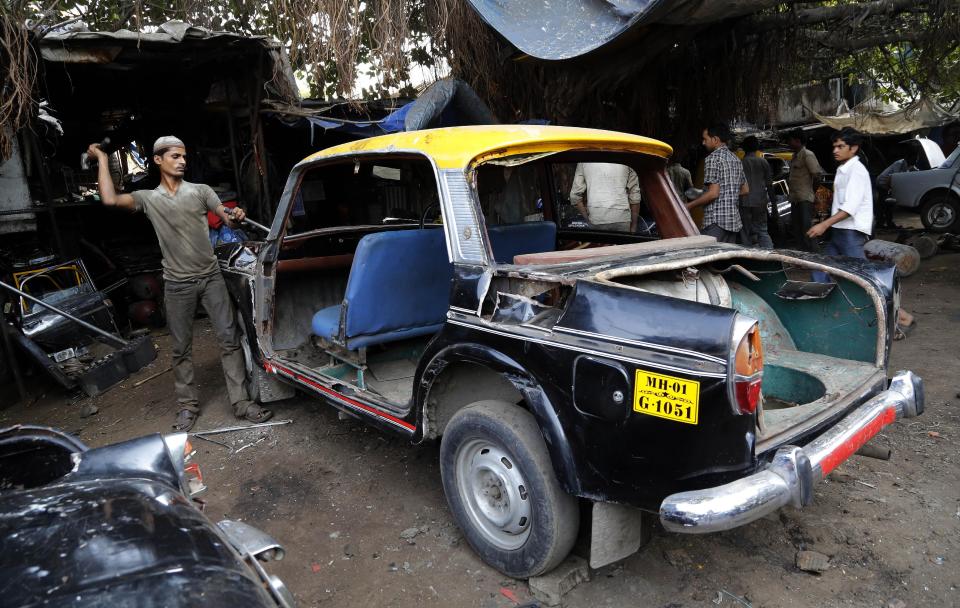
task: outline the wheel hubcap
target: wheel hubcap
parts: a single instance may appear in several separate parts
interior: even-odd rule
[[[954,209],[951,205],[944,203],[940,203],[932,206],[928,212],[928,216],[931,226],[939,228],[944,228],[954,223],[955,219],[955,213]]]
[[[459,493],[473,524],[489,542],[502,549],[510,550],[518,548],[524,544],[529,536],[531,519],[530,499],[524,477],[510,454],[498,446],[486,440],[471,440],[459,448],[456,460],[456,476]]]

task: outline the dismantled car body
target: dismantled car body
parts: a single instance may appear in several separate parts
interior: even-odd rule
[[[148,337],[142,336],[129,342],[121,339],[114,317],[113,305],[104,292],[97,290],[83,262],[77,259],[66,262],[31,268],[14,269],[10,274],[11,286],[0,281],[0,291],[11,291],[16,297],[0,317],[5,324],[7,315],[14,323],[4,328],[23,353],[66,389],[80,388],[89,396],[95,396],[116,384],[155,359],[157,353]]]
[[[591,566],[603,565],[632,553],[644,541],[638,513],[657,513],[668,530],[694,533],[730,529],[787,505],[808,505],[813,486],[887,424],[922,412],[922,382],[907,371],[887,380],[886,368],[899,299],[894,266],[792,252],[745,249],[702,236],[663,172],[671,148],[654,140],[619,133],[559,127],[493,126],[430,130],[373,138],[326,150],[304,160],[292,172],[270,232],[263,241],[223,246],[217,251],[245,330],[251,389],[263,401],[288,397],[296,386],[341,410],[417,442],[441,438],[441,473],[451,510],[471,545],[487,562],[510,576],[525,577],[548,571],[570,552],[581,520],[578,499],[590,503]],[[626,224],[565,223],[589,163],[600,163],[643,193],[636,216],[656,223],[660,238],[629,231]],[[603,187],[586,181],[586,205],[595,219]],[[811,270],[827,271],[834,284],[809,283]]]
[[[279,579],[267,573],[257,559],[281,559],[284,551],[271,537],[247,524],[226,520],[216,526],[195,507],[190,497],[204,489],[186,434],[151,435],[91,450],[74,436],[46,427],[20,425],[0,430],[0,574],[3,584],[5,606],[216,606],[293,607],[292,596]]]

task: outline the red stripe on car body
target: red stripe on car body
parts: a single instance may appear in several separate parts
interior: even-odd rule
[[[824,457],[820,464],[823,478],[851,456],[886,426],[896,421],[896,411],[895,407],[889,407],[882,412],[853,435]]]
[[[306,384],[343,402],[351,406],[362,410],[377,417],[381,418],[412,432],[417,429],[414,425],[388,414],[381,412],[370,406],[354,400],[302,375],[278,365],[272,364],[273,368],[284,373],[299,382]]]

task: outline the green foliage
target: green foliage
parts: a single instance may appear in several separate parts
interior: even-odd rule
[[[928,56],[934,54],[934,50],[915,47],[912,43],[905,42],[872,48],[840,58],[836,62],[838,72],[864,75],[873,82],[875,94],[884,102],[904,105],[922,98],[933,99],[947,108],[960,103],[960,47],[944,50],[933,60]]]
[[[148,31],[169,20],[180,20],[213,30],[274,37],[284,44],[295,72],[304,74],[312,96],[326,98],[355,96],[359,68],[367,66],[363,81],[372,83],[361,92],[365,96],[381,96],[411,89],[409,79],[411,64],[434,67],[435,58],[427,16],[427,0],[273,0],[269,2],[257,0],[7,0],[0,3],[0,14],[29,22],[36,32],[69,21],[83,21],[91,30],[111,31],[123,28]]]

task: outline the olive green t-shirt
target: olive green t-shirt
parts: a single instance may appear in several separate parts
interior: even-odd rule
[[[155,190],[141,190],[132,193],[137,211],[144,212],[153,225],[158,238],[163,257],[163,276],[165,280],[180,281],[208,276],[219,270],[218,262],[210,242],[206,212],[216,210],[220,202],[212,188],[203,184],[195,184],[183,181],[175,194],[170,194],[161,183]]]

